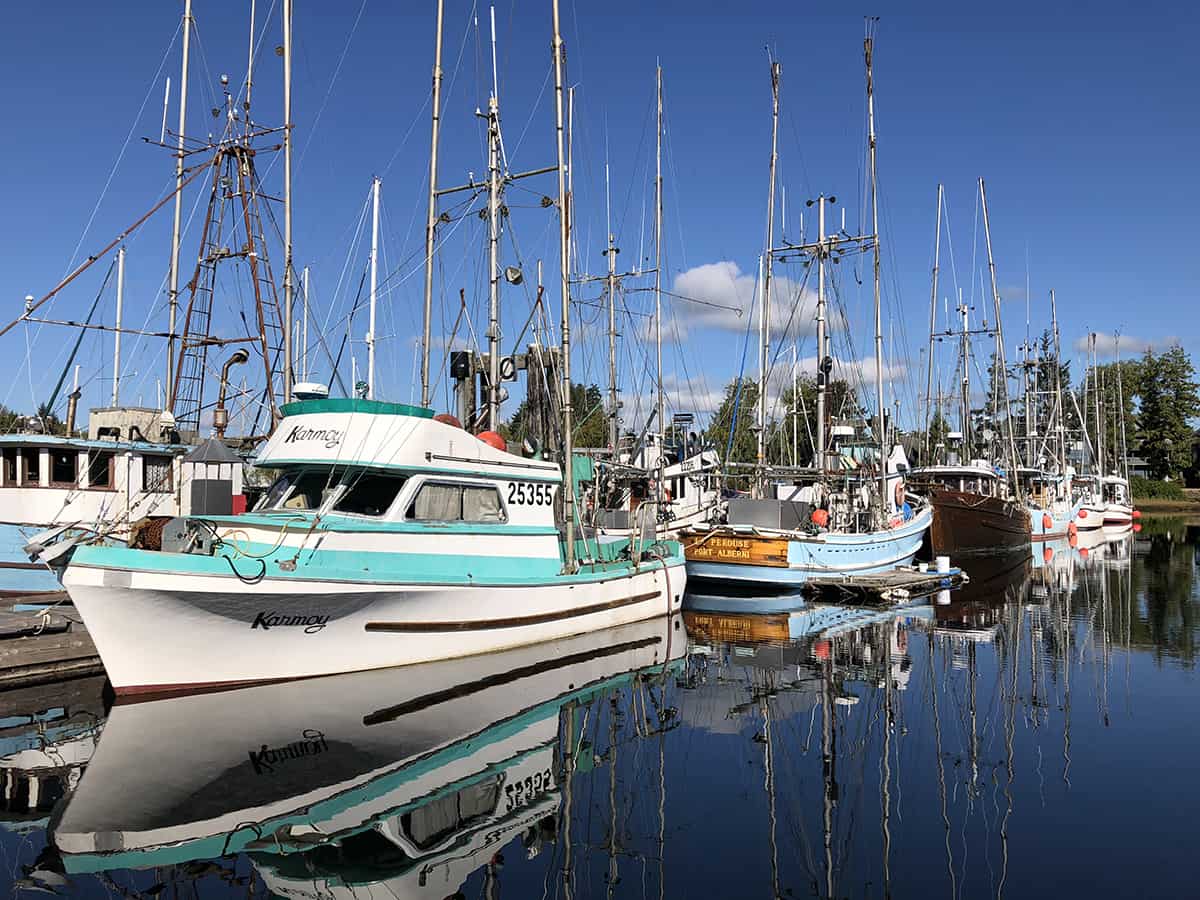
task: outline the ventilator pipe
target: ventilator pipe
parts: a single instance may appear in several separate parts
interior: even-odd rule
[[[227,391],[229,370],[233,365],[246,363],[249,358],[249,352],[244,348],[240,348],[231,355],[222,368],[221,372],[218,399],[214,411],[213,423],[215,435],[220,439],[224,438],[228,422],[228,413],[225,406]]]

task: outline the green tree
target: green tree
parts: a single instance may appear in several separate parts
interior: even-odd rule
[[[814,443],[817,390],[815,379],[807,377],[798,380],[795,386],[789,385],[784,389],[781,400],[781,416],[778,425],[772,423],[769,438],[769,459],[790,465],[794,459],[801,465],[811,465],[814,460]],[[849,423],[858,424],[863,418],[864,412],[853,387],[844,380],[831,380],[826,394],[827,424]]]
[[[572,383],[572,399],[574,442],[577,448],[602,448],[608,445],[608,427],[602,392],[596,384],[585,385]],[[508,421],[501,426],[501,433],[507,441],[518,443],[532,436],[545,444],[549,443],[545,436],[531,434],[535,427],[535,417],[530,410],[529,399],[522,401]],[[562,433],[556,419],[553,424],[555,433]]]
[[[1188,421],[1200,414],[1200,394],[1191,360],[1182,347],[1176,345],[1156,357],[1149,349],[1141,360],[1138,440],[1153,476],[1160,479],[1178,478],[1184,469],[1191,466],[1195,433]]]
[[[724,398],[705,433],[706,442],[711,446],[728,462],[752,464],[756,462],[757,446],[754,428],[756,406],[759,394],[758,383],[747,379],[735,379],[726,386]]]
[[[20,418],[19,414],[0,404],[0,433],[11,433],[15,431]]]

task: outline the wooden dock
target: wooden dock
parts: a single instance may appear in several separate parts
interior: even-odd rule
[[[44,611],[0,611],[0,689],[101,673],[105,670],[91,638],[73,606],[65,606]]]
[[[807,599],[864,604],[898,603],[927,596],[965,584],[969,580],[963,569],[953,568],[946,572],[928,571],[923,573],[915,567],[899,567],[891,572],[863,575],[847,575],[809,578],[802,586],[802,592]]]

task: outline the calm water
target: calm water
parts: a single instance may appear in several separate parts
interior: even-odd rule
[[[1055,546],[1033,558],[972,567],[973,585],[938,603],[875,616],[828,609],[760,618],[692,614],[485,659],[122,706],[105,713],[102,679],[0,695],[0,764],[4,765],[0,889],[17,896],[51,893],[100,897],[673,897],[1140,897],[1197,895],[1190,849],[1200,806],[1197,551],[1200,527],[1160,518],[1133,536],[1086,549]]]

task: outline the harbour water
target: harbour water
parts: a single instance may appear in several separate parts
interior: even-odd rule
[[[1123,537],[1056,544],[972,568],[969,587],[887,612],[817,607],[762,618],[702,612],[471,660],[108,707],[100,677],[1,696],[1,887],[10,896],[239,897],[958,897],[1191,896],[1196,891],[1186,852],[1200,795],[1195,724],[1200,607],[1196,578],[1200,525],[1162,517]]]

